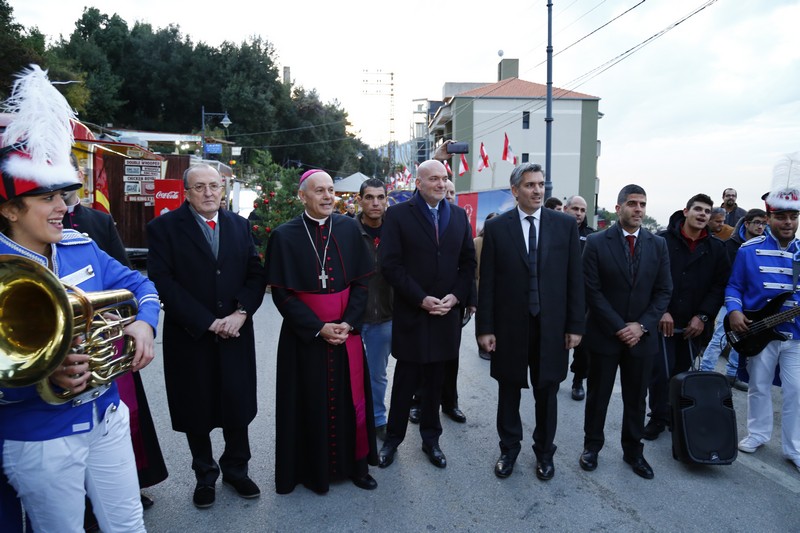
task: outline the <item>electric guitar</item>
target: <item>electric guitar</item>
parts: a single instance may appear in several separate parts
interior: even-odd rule
[[[740,355],[747,357],[758,355],[771,340],[787,340],[785,335],[775,330],[775,326],[790,321],[796,317],[800,316],[800,306],[792,307],[783,311],[779,311],[784,303],[793,293],[789,291],[781,294],[771,300],[760,309],[753,311],[743,311],[744,315],[752,321],[747,331],[739,332],[731,330],[729,320],[730,314],[726,315],[724,319],[724,329],[727,340]]]

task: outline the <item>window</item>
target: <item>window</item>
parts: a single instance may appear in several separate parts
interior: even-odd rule
[[[521,163],[527,163],[529,160],[529,154],[527,153],[522,153],[521,156]]]
[[[522,124],[522,129],[530,129],[530,112],[528,111],[523,111]]]

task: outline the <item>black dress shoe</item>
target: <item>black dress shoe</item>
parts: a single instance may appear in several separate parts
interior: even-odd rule
[[[384,443],[384,444],[379,453],[379,468],[385,468],[392,464],[394,460],[395,455],[397,451],[397,446]]]
[[[644,458],[643,456],[631,457],[623,456],[624,461],[631,466],[634,473],[645,479],[654,479],[654,473],[651,467]]]
[[[588,450],[584,450],[580,456],[579,463],[582,469],[586,471],[593,471],[597,468],[598,464],[598,452]]]
[[[428,446],[423,443],[422,448],[423,452],[428,456],[430,462],[435,466],[439,468],[445,468],[447,464],[445,456],[438,445]]]
[[[546,459],[537,460],[536,469],[536,475],[538,479],[545,481],[552,479],[554,476],[554,464],[552,458]]]
[[[453,407],[452,409],[442,409],[442,412],[455,422],[460,423],[465,423],[467,419],[463,412],[457,407]]]
[[[233,488],[241,498],[251,499],[259,497],[261,493],[259,488],[248,476],[237,480],[231,480],[223,477],[223,483]]]
[[[584,400],[585,396],[585,391],[581,381],[577,383],[573,383],[571,394],[572,399],[576,401],[580,401]]]
[[[496,462],[494,470],[496,476],[500,478],[507,478],[512,474],[516,458],[510,454],[503,453]]]
[[[421,414],[421,408],[418,406],[412,406],[409,413],[409,421],[412,423],[417,424],[420,422]]]
[[[206,485],[198,483],[194,491],[193,500],[194,505],[199,508],[207,508],[212,506],[215,500],[215,487],[212,485]]]
[[[376,489],[378,485],[376,480],[369,474],[367,474],[363,477],[352,477],[353,484],[359,488],[366,490],[372,490]]]
[[[661,433],[665,431],[666,425],[663,421],[657,420],[651,418],[645,427],[643,431],[642,437],[647,440],[656,440]]]
[[[144,510],[148,509],[154,505],[154,501],[149,497],[143,493],[140,493],[140,497],[142,506]]]

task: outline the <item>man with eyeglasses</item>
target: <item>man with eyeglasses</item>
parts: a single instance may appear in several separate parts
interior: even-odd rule
[[[732,188],[726,188],[722,193],[723,202],[722,206],[725,210],[726,214],[725,215],[724,223],[732,227],[736,227],[737,223],[746,213],[744,209],[738,206],[737,201],[738,194],[736,190]]]
[[[800,208],[800,151],[781,158],[774,167],[771,191],[763,196],[768,216],[768,227],[762,236],[745,242],[739,249],[726,290],[725,299],[731,330],[738,332],[749,331],[760,336],[756,322],[746,315],[746,311],[762,309],[769,301],[782,295],[786,298],[779,311],[786,312],[795,309],[800,302],[800,294],[796,289],[798,284],[797,259],[800,254],[800,242],[796,238]],[[747,453],[754,453],[771,439],[773,423],[772,386],[778,367],[782,394],[781,424],[782,428],[782,455],[800,473],[800,322],[793,320],[784,321],[770,329],[783,335],[781,339],[770,338],[761,352],[747,359],[749,382],[747,420],[747,436],[738,443],[738,450]]]
[[[743,243],[760,236],[764,233],[766,221],[766,212],[760,209],[750,209],[738,223],[732,236],[724,242],[731,264],[733,264],[736,254]],[[717,316],[715,330],[709,343],[704,352],[700,370],[709,371],[715,370],[718,359],[725,344],[724,337],[724,317],[728,312],[723,304]],[[732,347],[729,353],[725,371],[726,376],[731,386],[741,391],[747,391],[748,385],[737,377],[737,370],[739,366],[739,355]]]
[[[199,508],[208,508],[215,502],[215,485],[221,470],[223,483],[232,487],[242,498],[257,498],[261,491],[248,475],[250,453],[248,426],[257,412],[255,346],[252,316],[260,306],[265,292],[265,278],[263,268],[252,239],[249,222],[233,212],[219,208],[224,189],[219,172],[209,165],[201,164],[187,168],[183,178],[187,200],[180,208],[155,218],[147,226],[148,246],[148,274],[158,289],[164,312],[163,335],[164,370],[166,389],[173,430],[186,433],[197,483],[193,498],[194,505]],[[209,434],[215,428],[222,428],[225,448],[218,465],[214,458]]]

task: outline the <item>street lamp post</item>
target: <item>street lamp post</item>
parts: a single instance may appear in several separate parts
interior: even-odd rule
[[[202,142],[202,158],[207,159],[206,127],[206,116],[221,116],[223,117],[220,123],[227,129],[232,123],[226,111],[224,113],[206,112],[204,106],[201,106],[201,116],[202,126],[201,130]]]

